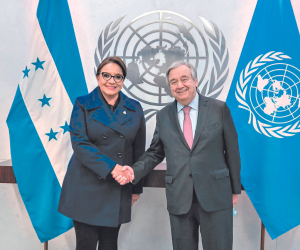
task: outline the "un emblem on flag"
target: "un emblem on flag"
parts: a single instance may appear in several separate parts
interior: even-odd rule
[[[168,68],[174,61],[181,60],[192,63],[196,68],[199,81],[199,89],[202,94],[209,97],[217,98],[222,91],[229,72],[228,64],[229,56],[225,38],[223,34],[217,25],[199,16],[202,24],[202,27],[197,24],[185,16],[171,11],[163,10],[157,10],[144,13],[123,25],[123,16],[107,25],[105,29],[100,34],[97,47],[94,55],[96,68],[103,59],[107,56],[113,55],[121,57],[127,66],[127,75],[123,87],[126,92],[133,98],[143,103],[144,113],[147,121],[163,107],[174,100],[170,90],[166,83],[166,72]]]
[[[249,111],[249,124],[251,123],[256,131],[270,137],[282,138],[288,136],[293,136],[300,131],[299,119],[300,115],[300,102],[298,85],[300,82],[300,70],[292,65],[282,62],[277,62],[283,60],[292,59],[280,52],[270,52],[264,55],[261,55],[249,62],[245,69],[241,72],[240,77],[236,87],[236,97],[240,105],[239,107]]]

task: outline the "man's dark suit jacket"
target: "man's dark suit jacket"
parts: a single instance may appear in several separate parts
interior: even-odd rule
[[[223,102],[200,95],[198,115],[198,119],[193,144],[192,149],[189,148],[179,124],[177,114],[177,102],[175,101],[158,112],[155,132],[150,147],[137,162],[133,166],[135,177],[135,182],[137,182],[152,170],[166,157],[167,165],[166,175],[165,179],[166,185],[167,206],[169,213],[177,215],[184,214],[188,212],[191,206],[193,195],[193,185],[201,206],[207,211],[218,211],[232,207],[232,194],[241,194],[240,169],[240,159],[237,134],[230,112],[226,104]]]
[[[59,206],[59,211],[63,214],[77,221],[92,225],[116,227],[120,224],[131,221],[131,207],[132,193],[138,194],[143,192],[142,181],[135,187],[130,184],[122,186],[112,178],[111,173],[116,164],[125,165],[131,165],[138,160],[144,152],[145,148],[145,121],[141,105],[136,101],[129,98],[120,92],[120,101],[113,115],[111,111],[102,96],[99,86],[88,95],[77,98],[73,110],[71,118],[70,127],[71,141],[74,153],[70,161],[68,169],[63,183],[62,188]]]

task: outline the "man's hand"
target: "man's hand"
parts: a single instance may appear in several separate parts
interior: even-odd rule
[[[128,171],[128,172],[130,176],[130,180],[128,181],[132,182],[135,178],[133,169],[129,166],[125,165],[122,170],[124,171]]]
[[[233,206],[235,206],[237,204],[238,200],[238,194],[233,194]]]
[[[133,169],[129,166],[125,166],[123,167],[117,164],[113,171],[111,173],[113,177],[120,185],[124,185],[128,183],[133,181],[134,179],[134,174]]]
[[[132,194],[132,207],[136,201],[140,198],[140,194]]]
[[[125,181],[126,182],[125,184],[129,182],[130,181],[132,177],[129,171],[125,171],[123,170],[123,166],[119,165],[120,164],[117,164],[114,169],[113,169],[111,173],[114,179],[120,183]]]

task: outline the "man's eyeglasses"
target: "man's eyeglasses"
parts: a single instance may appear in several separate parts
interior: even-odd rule
[[[109,81],[112,77],[116,83],[117,83],[121,82],[124,78],[124,76],[122,75],[116,75],[112,76],[111,74],[104,72],[102,72],[100,73],[105,81]]]

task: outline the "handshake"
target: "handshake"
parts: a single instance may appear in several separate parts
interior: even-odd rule
[[[120,185],[124,185],[128,183],[133,181],[135,179],[133,169],[129,166],[122,166],[118,164],[117,164],[111,173],[113,177]]]

